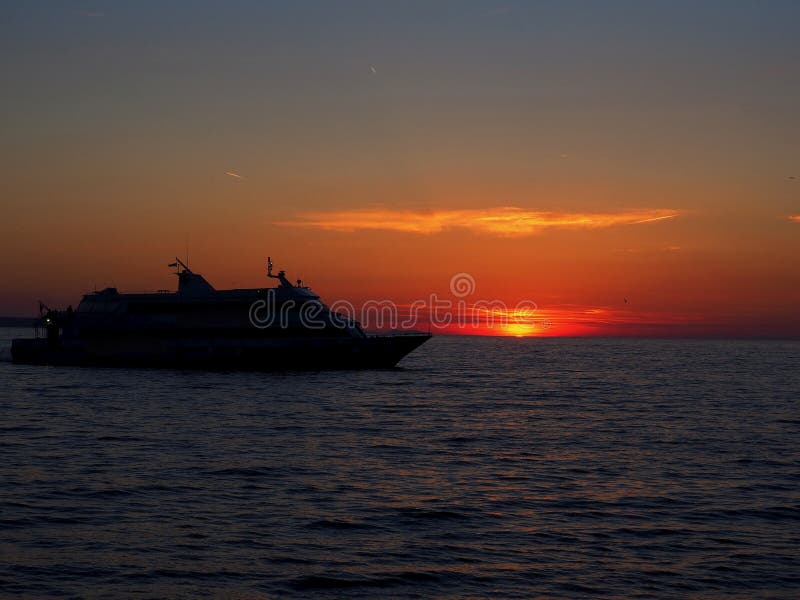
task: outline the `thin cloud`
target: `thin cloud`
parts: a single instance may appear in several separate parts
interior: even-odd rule
[[[643,219],[634,223],[634,224],[638,224],[652,222],[667,219],[673,218],[679,215],[675,214],[669,214],[648,218]]]
[[[231,171],[227,171],[226,173],[225,171],[225,175],[239,179],[243,179],[243,177],[239,174]]]
[[[800,223],[800,215],[791,215],[787,218],[791,221],[795,222]]]
[[[433,234],[456,229],[464,229],[481,233],[503,236],[523,236],[535,234],[547,229],[558,228],[567,229],[590,228],[601,228],[614,226],[643,224],[673,218],[680,215],[678,211],[670,209],[643,209],[609,213],[569,213],[536,211],[515,207],[495,207],[483,209],[442,210],[426,211],[400,210],[378,208],[344,211],[305,213],[293,220],[277,223],[281,225],[315,228],[325,230],[348,232],[363,230],[383,230],[423,234]]]

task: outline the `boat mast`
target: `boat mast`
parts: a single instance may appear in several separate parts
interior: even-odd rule
[[[175,262],[168,264],[168,267],[172,267],[178,269],[182,268],[183,272],[187,272],[191,273],[189,267],[185,264],[176,256]],[[178,270],[175,274],[180,275],[182,271]]]
[[[285,275],[285,270],[280,270],[277,275],[274,275],[272,271],[273,269],[273,264],[271,258],[272,257],[268,257],[268,271],[267,276],[270,278],[279,279],[280,283],[280,287],[287,288],[291,288],[295,287],[288,280]]]

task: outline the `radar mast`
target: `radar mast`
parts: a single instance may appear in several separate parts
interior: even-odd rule
[[[272,278],[279,279],[280,283],[279,287],[284,288],[294,288],[295,286],[286,278],[284,270],[280,270],[277,275],[272,274],[273,266],[271,258],[272,257],[268,257],[268,270],[267,277]]]

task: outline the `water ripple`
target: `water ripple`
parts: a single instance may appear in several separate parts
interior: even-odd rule
[[[3,595],[29,597],[363,597],[652,598],[657,597],[792,598],[800,585],[800,451],[797,441],[800,344],[793,342],[723,342],[628,340],[543,340],[436,338],[406,359],[402,369],[373,372],[261,374],[33,367],[0,362],[0,452],[0,583]]]

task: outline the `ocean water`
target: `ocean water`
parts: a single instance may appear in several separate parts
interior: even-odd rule
[[[37,367],[0,362],[0,589],[2,597],[219,598],[333,597],[650,598],[797,598],[800,586],[800,342],[668,340],[437,338],[405,359],[398,370],[264,374]],[[0,347],[18,330],[0,330]]]

